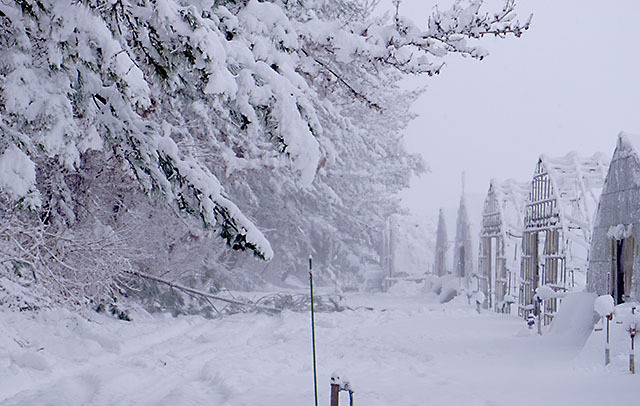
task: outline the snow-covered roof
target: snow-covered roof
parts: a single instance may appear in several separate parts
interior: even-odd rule
[[[502,182],[492,178],[485,202],[482,215],[483,221],[481,235],[487,235],[504,234],[505,236],[520,238],[523,226],[524,210],[524,206],[528,196],[530,184],[526,182],[519,182],[513,179],[509,179]]]
[[[634,150],[635,154],[640,157],[640,134],[635,134],[624,132],[620,132],[618,136],[620,143],[621,143],[630,147]]]
[[[582,268],[586,264],[594,219],[607,171],[608,165],[608,159],[601,153],[597,153],[590,157],[582,157],[573,151],[562,157],[557,158],[541,155],[532,180],[528,199],[526,203],[524,230],[529,231],[552,229],[562,229],[563,236],[560,249],[566,254],[571,255],[567,259],[570,268]],[[564,241],[578,244],[578,248],[573,246],[569,252],[564,245]]]
[[[601,152],[587,158],[581,157],[576,153],[572,152],[561,158],[551,158],[543,154],[540,158],[550,176],[555,197],[558,203],[558,209],[562,226],[568,229],[581,228],[585,236],[580,242],[587,242],[587,247],[594,217],[606,175],[609,161]]]
[[[492,178],[485,200],[482,216],[482,225],[480,236],[493,237],[501,237],[504,245],[504,255],[509,269],[517,269],[519,265],[520,244],[524,217],[524,208],[529,192],[529,183],[521,182],[511,179],[502,182]]]

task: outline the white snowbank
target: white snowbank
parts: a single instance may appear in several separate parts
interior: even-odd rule
[[[450,301],[457,296],[462,285],[461,278],[457,278],[449,275],[441,278],[442,282],[442,286],[441,291],[439,295],[439,299],[440,303],[446,303]]]
[[[313,376],[311,358],[309,314],[288,312],[275,316],[259,314],[240,314],[218,320],[206,320],[199,317],[172,318],[133,312],[134,322],[122,322],[103,315],[89,314],[89,320],[65,311],[47,311],[35,314],[0,312],[0,403],[4,406],[31,405],[294,405],[313,404]],[[348,301],[352,307],[365,306],[375,309],[316,314],[319,404],[329,404],[329,384],[333,370],[347,371],[351,383],[356,386],[355,403],[369,406],[408,405],[489,405],[547,406],[619,404],[637,404],[640,375],[631,376],[623,370],[611,370],[573,362],[581,346],[529,334],[515,335],[525,325],[519,317],[486,312],[478,315],[464,297],[441,306],[435,298],[363,294],[350,294]],[[579,316],[593,310],[594,295],[576,294],[564,299],[554,329],[567,324],[559,322],[564,310],[574,309]],[[531,394],[532,382],[544,390]]]
[[[594,305],[596,297],[595,293],[585,292],[568,293],[561,301],[557,312],[550,327],[550,333],[562,341],[578,346],[582,346],[589,336],[598,318],[594,310]]]
[[[611,295],[601,295],[596,298],[594,306],[595,311],[602,317],[613,314],[615,307],[614,300]]]

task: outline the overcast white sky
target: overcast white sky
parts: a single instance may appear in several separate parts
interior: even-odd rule
[[[533,26],[520,39],[490,40],[484,43],[491,55],[481,62],[457,57],[450,60],[440,76],[424,80],[429,88],[413,108],[420,115],[407,129],[406,137],[408,150],[421,152],[431,171],[414,181],[410,190],[403,194],[403,202],[418,216],[436,217],[439,207],[445,207],[449,213],[455,212],[461,192],[461,172],[466,170],[467,190],[478,206],[485,195],[491,178],[529,180],[541,152],[556,157],[573,150],[588,155],[600,150],[608,156],[612,154],[617,134],[621,131],[640,133],[640,115],[638,99],[640,92],[640,1],[632,0],[595,1],[591,0],[521,0],[519,4],[521,20],[533,12]],[[426,27],[426,16],[436,0],[402,0],[401,13],[412,17],[418,26]]]

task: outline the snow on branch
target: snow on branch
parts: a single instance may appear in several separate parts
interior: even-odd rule
[[[485,49],[475,44],[470,44],[468,40],[477,40],[489,35],[503,38],[511,35],[518,37],[530,27],[532,15],[523,23],[516,19],[516,0],[507,0],[500,11],[492,13],[483,13],[480,7],[484,4],[482,0],[465,1],[457,0],[449,10],[441,11],[436,7],[433,13],[428,20],[428,27],[427,31],[422,31],[406,18],[398,16],[395,20],[395,31],[388,39],[388,54],[379,56],[380,61],[392,65],[403,72],[415,74],[426,74],[430,75],[438,74],[443,66],[442,62],[435,62],[433,58],[441,58],[450,53],[455,53],[481,60],[489,54]]]

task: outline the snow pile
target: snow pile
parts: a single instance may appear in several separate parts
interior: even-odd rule
[[[439,296],[439,303],[447,303],[454,299],[458,295],[463,283],[463,278],[454,277],[450,275],[449,276],[441,278],[442,284],[441,290]]]
[[[428,275],[424,283],[424,290],[427,292],[433,293],[438,296],[441,292],[443,284],[443,279],[447,277],[442,277],[434,275]]]
[[[535,291],[535,296],[541,300],[547,300],[558,297],[558,294],[551,287],[547,285],[542,285],[544,286],[539,286]]]
[[[595,311],[602,317],[613,314],[615,309],[614,298],[610,295],[601,295],[596,298],[594,306]]]
[[[389,288],[388,292],[393,295],[402,296],[416,296],[422,294],[424,284],[411,281],[398,280]]]
[[[610,227],[607,233],[607,237],[612,238],[618,240],[622,239],[627,238],[633,235],[632,223],[626,226],[623,224],[618,224],[618,225]]]
[[[582,346],[588,338],[592,331],[598,317],[594,310],[594,305],[596,298],[595,293],[581,292],[574,292],[566,295],[560,303],[549,330],[551,335],[563,342],[572,344],[578,346]]]

